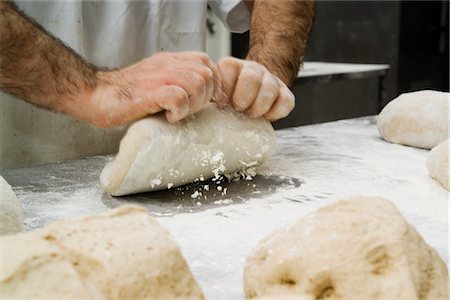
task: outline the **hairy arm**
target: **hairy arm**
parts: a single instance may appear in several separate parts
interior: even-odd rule
[[[81,57],[21,12],[10,2],[0,0],[0,90],[7,92],[43,108],[67,114],[76,119],[88,122],[99,127],[115,127],[163,111],[169,122],[175,122],[203,108],[213,98],[218,101],[222,96],[222,83],[216,66],[204,52],[185,52],[159,53],[144,59],[131,66],[115,70],[101,70],[88,63]]]
[[[314,2],[311,0],[253,0],[253,2],[247,2],[247,6],[252,10],[249,51],[246,59],[255,61],[263,65],[272,73],[281,79],[284,83],[288,85],[292,84],[295,79],[306,50],[306,45],[309,33],[311,29],[314,17]]]
[[[96,68],[86,62],[78,55],[60,41],[49,34],[40,26],[19,11],[14,4],[8,1],[0,1],[0,89],[32,103],[40,107],[64,113],[68,112],[70,104],[76,102],[78,98],[87,96],[95,87],[97,83],[96,74]]]

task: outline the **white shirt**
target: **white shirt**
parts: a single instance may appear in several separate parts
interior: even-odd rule
[[[43,27],[93,64],[106,67],[123,67],[160,51],[204,51],[206,36],[206,12],[208,3],[216,14],[227,26],[233,32],[243,32],[249,29],[249,13],[244,3],[239,0],[137,0],[114,1],[97,0],[93,1],[26,1],[22,0],[16,2],[20,9],[37,21]]]
[[[232,31],[241,32],[249,27],[249,13],[244,3],[239,0],[138,0],[110,1],[99,0],[93,1],[70,0],[48,1],[22,1],[15,1],[20,8],[48,31],[61,40],[94,65],[112,68],[127,66],[159,51],[205,50],[207,3]],[[82,122],[75,121],[69,117],[40,109],[4,93],[0,93],[0,169],[79,158],[88,155],[96,155],[116,152],[124,129],[99,129]]]

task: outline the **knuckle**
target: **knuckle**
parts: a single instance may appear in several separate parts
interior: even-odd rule
[[[210,62],[210,58],[209,57],[206,53],[200,52],[198,55],[198,59],[203,63],[208,64]]]
[[[204,81],[205,84],[208,83],[212,82],[214,78],[214,74],[211,68],[207,67],[204,67],[200,69],[199,68],[198,73]]]
[[[240,67],[241,62],[237,59],[232,57],[226,57],[220,59],[217,64],[219,69],[220,70],[224,68],[230,68],[234,70],[237,69],[241,68]]]
[[[205,72],[206,73],[204,77],[205,79],[206,77],[207,82],[210,82],[214,80],[214,73],[212,69],[211,68],[207,68]]]
[[[205,78],[197,73],[193,72],[189,75],[189,76],[193,85],[194,85],[196,91],[199,92],[200,92],[205,88],[206,82]]]
[[[244,74],[245,78],[250,81],[254,83],[257,83],[262,82],[264,76],[264,72],[258,68],[249,67],[251,68],[247,68],[246,72]]]
[[[279,95],[279,88],[278,86],[271,83],[265,83],[261,88],[261,93],[263,98],[267,101],[271,100],[272,102],[276,100],[276,99]]]
[[[185,92],[180,88],[175,86],[169,86],[168,88],[167,86],[166,92],[168,95],[168,99],[172,100],[169,102],[175,107],[179,107],[185,105],[185,104],[187,100],[187,96]]]

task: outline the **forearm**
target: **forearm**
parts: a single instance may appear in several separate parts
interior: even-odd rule
[[[0,89],[41,107],[69,114],[72,107],[80,105],[76,103],[80,98],[86,98],[96,85],[96,68],[87,63],[78,55],[60,41],[50,35],[40,26],[18,11],[12,3],[0,0]]]
[[[250,39],[249,52],[246,58],[257,62],[263,65],[271,72],[279,77],[282,81],[288,85],[292,84],[295,79],[305,53],[308,36],[313,22],[314,14],[314,2],[311,0],[302,1],[298,0],[254,0],[252,7],[252,15],[250,33]]]

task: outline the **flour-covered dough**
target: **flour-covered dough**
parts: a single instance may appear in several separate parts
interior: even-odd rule
[[[224,173],[231,174],[237,171],[255,166],[273,152],[275,143],[275,137],[273,128],[269,122],[262,118],[258,119],[251,119],[228,108],[219,108],[211,103],[208,107],[194,115],[174,124],[169,124],[163,116],[154,116],[138,121],[131,126],[121,142],[119,151],[114,160],[106,165],[101,174],[100,179],[101,184],[107,193],[117,196],[135,193],[165,189],[182,185],[198,180],[205,180]]]
[[[443,186],[448,190],[450,190],[450,171],[448,163],[449,158],[450,154],[449,149],[450,140],[446,140],[431,150],[427,160],[427,167],[429,174]]]
[[[435,250],[428,245],[412,226],[407,223],[391,202],[381,198],[357,197],[335,203],[320,209],[289,227],[278,230],[266,237],[252,252],[247,259],[244,275],[246,298],[290,299],[371,300],[401,299],[416,300],[448,300],[448,278],[447,267]]]
[[[178,247],[171,239],[167,231],[148,215],[146,209],[135,206],[124,206],[111,211],[75,220],[56,222],[34,231],[1,237],[0,299],[118,299],[203,299],[203,294],[192,275]]]
[[[11,234],[16,233],[22,231],[23,215],[22,208],[18,199],[11,187],[1,175],[0,177],[0,235]]]
[[[386,140],[395,143],[421,148],[430,149],[449,138],[448,125],[450,118],[450,100],[449,93],[430,90],[424,90],[415,92],[407,93],[401,95],[387,104],[378,116],[378,129],[382,137]]]

